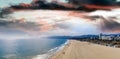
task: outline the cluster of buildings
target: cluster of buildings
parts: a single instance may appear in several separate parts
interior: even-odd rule
[[[114,34],[108,35],[100,33],[102,34],[99,35],[99,39],[104,40],[120,40],[120,34]]]
[[[88,38],[88,35],[86,39],[97,40],[105,40],[116,41],[120,41],[120,34],[104,34],[100,33],[99,35],[89,36]]]

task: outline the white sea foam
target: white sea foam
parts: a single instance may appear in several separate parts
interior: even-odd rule
[[[63,44],[50,50],[46,53],[41,55],[38,55],[32,58],[33,59],[48,59],[59,51],[63,49],[69,42],[69,40],[68,40]]]

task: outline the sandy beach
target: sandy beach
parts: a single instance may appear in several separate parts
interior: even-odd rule
[[[120,59],[120,48],[106,47],[108,46],[99,45],[91,43],[78,41],[76,40],[70,40],[69,44],[68,44],[61,50],[50,58],[51,59]]]

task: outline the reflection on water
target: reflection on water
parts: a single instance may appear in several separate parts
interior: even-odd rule
[[[23,39],[13,40],[9,40],[1,39],[0,42],[0,59],[13,59],[11,58],[18,59],[16,58],[21,59],[25,59],[30,58],[34,56],[47,53],[49,50],[59,46],[67,41],[65,40],[61,39],[63,40],[55,39],[44,39],[46,38],[39,39],[35,38],[37,39]]]

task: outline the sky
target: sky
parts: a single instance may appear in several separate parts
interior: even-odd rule
[[[10,5],[8,4],[16,4],[26,2],[24,3],[29,3],[33,0],[0,0],[0,7],[5,7]]]
[[[24,3],[31,3],[32,0],[0,0],[0,7],[5,7],[11,5],[9,4],[13,4]],[[68,2],[65,0],[58,0],[62,2]],[[52,0],[47,0],[50,2]],[[119,1],[120,1],[120,0],[116,0]]]
[[[0,0],[0,7],[5,7],[11,5],[9,4],[13,4],[24,3],[31,3],[32,0]],[[60,0],[61,2],[65,2],[65,0]],[[52,1],[50,0],[49,0],[47,1]]]
[[[118,0],[116,1],[120,1],[120,0]]]
[[[13,39],[16,34],[17,36],[16,32],[19,33],[18,36],[20,35],[20,38],[22,34],[22,36],[26,36],[27,38],[27,34],[24,33],[26,33],[31,34],[33,36],[32,34],[36,34],[35,35],[40,33],[40,35],[44,35],[43,36],[47,34],[48,36],[49,34],[56,35],[63,35],[64,32],[64,35],[71,35],[75,34],[74,35],[84,34],[88,34],[95,33],[93,34],[100,33],[102,32],[100,31],[113,32],[118,33],[120,28],[120,22],[119,18],[120,20],[119,14],[120,16],[120,9],[113,9],[115,10],[111,11],[98,10],[94,12],[88,13],[84,13],[86,14],[76,12],[68,11],[58,11],[46,10],[42,10],[24,11],[12,12],[14,13],[10,14],[11,18],[15,19],[16,20],[20,20],[19,23],[7,24],[8,26],[5,25],[5,29],[4,27],[0,27],[1,31],[0,29],[0,37],[3,37],[3,39],[6,35],[7,34],[8,36],[12,35],[12,36]],[[5,0],[0,0],[0,4],[2,1],[2,4],[0,6],[3,5],[5,4],[3,3],[23,3],[21,2],[29,3],[32,1],[28,0],[22,1],[14,0],[9,0],[9,2]],[[101,19],[94,20],[96,19],[88,19],[83,17],[88,16],[97,16],[95,15],[99,16],[98,15],[102,16],[101,15],[105,17],[107,19],[99,20]],[[24,21],[27,22],[34,22],[33,24],[29,23],[28,24],[24,23]],[[116,19],[109,19],[110,16],[111,16]],[[7,31],[11,32],[9,33],[11,34],[9,35]],[[7,19],[5,19],[5,20],[9,20]],[[85,30],[88,29],[90,30]],[[18,2],[15,2],[16,1]],[[84,18],[81,18],[82,17]],[[10,17],[9,19],[10,20]],[[12,34],[11,33],[12,31]]]

